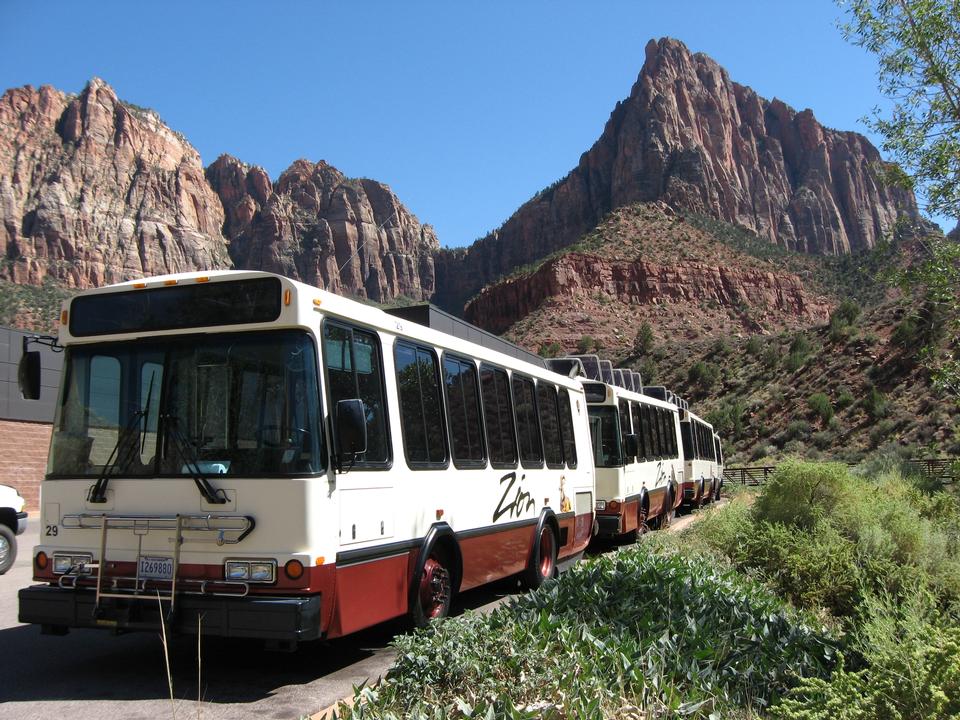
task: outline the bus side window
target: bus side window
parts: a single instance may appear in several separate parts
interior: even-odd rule
[[[641,406],[634,400],[630,405],[634,432],[637,436],[638,440],[638,452],[639,454],[638,461],[642,462],[647,460],[650,456],[647,440],[641,417]]]
[[[539,416],[541,426],[544,452],[547,468],[563,468],[563,447],[561,442],[556,389],[552,386],[541,381],[537,385],[537,393]]]
[[[515,404],[521,464],[525,468],[538,468],[543,466],[543,454],[541,445],[540,432],[537,414],[535,393],[533,381],[515,373],[512,377],[512,384]]]
[[[627,438],[633,432],[631,422],[629,406],[629,401],[622,399],[618,399],[618,406],[619,418],[621,437],[621,445],[624,456],[624,465],[637,461],[635,457],[628,454],[630,451],[630,445]]]
[[[395,360],[402,433],[407,464],[412,467],[447,467],[447,456],[437,359],[433,350],[398,341],[395,346]]]
[[[450,428],[451,447],[453,460],[456,467],[483,467],[487,463],[482,436],[482,426],[476,365],[472,361],[445,355],[443,361],[444,379]]]
[[[480,379],[487,443],[492,467],[500,469],[511,469],[516,467],[518,458],[517,453],[517,444],[513,410],[511,401],[509,380],[507,374],[504,370],[484,364],[480,370]]]
[[[558,392],[559,407],[560,415],[560,424],[563,446],[563,452],[567,467],[572,469],[577,467],[576,439],[574,433],[574,427],[569,395],[567,389],[561,388]]]
[[[324,325],[323,349],[331,400],[330,407],[335,408],[340,400],[357,398],[363,401],[367,427],[367,451],[356,458],[356,464],[386,464],[390,461],[386,405],[382,374],[382,365],[380,344],[374,333],[328,321]],[[334,423],[333,433],[337,431]]]

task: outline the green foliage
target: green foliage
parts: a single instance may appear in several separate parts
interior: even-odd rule
[[[807,404],[812,413],[818,417],[822,425],[826,426],[834,416],[834,410],[828,397],[823,393],[815,393],[808,398]]]
[[[867,620],[856,634],[855,648],[869,667],[858,671],[848,671],[841,660],[830,679],[806,678],[800,681],[799,686],[771,710],[770,717],[776,720],[906,720],[916,718],[947,720],[960,717],[960,631],[955,618],[937,618],[922,598],[910,598],[904,603],[895,603],[887,599],[868,599],[867,604]]]
[[[599,349],[599,346],[596,340],[590,335],[584,335],[577,341],[577,349],[579,354],[585,354]]]
[[[778,523],[801,529],[812,529],[827,508],[832,507],[847,493],[849,473],[846,467],[839,464],[809,463],[793,460],[789,460],[780,464],[769,479],[755,505],[755,515],[758,520],[770,523]]]
[[[917,350],[917,342],[919,338],[920,330],[917,321],[914,317],[908,315],[901,320],[895,327],[890,338],[892,344],[906,351]]]
[[[893,101],[889,114],[876,110],[869,125],[884,138],[883,148],[892,154],[903,170],[891,167],[886,180],[918,188],[926,196],[928,212],[960,217],[960,6],[956,0],[853,0],[846,4],[851,19],[841,28],[848,40],[876,55],[879,62],[879,84],[881,92]]]
[[[745,349],[746,353],[752,356],[759,356],[762,350],[763,346],[760,336],[752,335],[746,344]]]
[[[641,325],[636,335],[634,342],[634,351],[637,355],[644,356],[648,355],[652,350],[655,343],[655,338],[650,322],[644,321]]]
[[[25,325],[36,331],[51,332],[56,330],[62,302],[72,296],[75,292],[48,281],[39,286],[13,283],[5,280],[0,280],[0,325],[21,327]]]
[[[886,415],[888,408],[886,397],[874,386],[870,386],[866,394],[862,399],[860,403],[862,408],[872,420],[877,420]]]
[[[824,677],[833,664],[835,642],[812,618],[796,612],[752,582],[732,572],[716,570],[709,561],[649,550],[642,544],[583,563],[534,593],[523,596],[485,616],[472,614],[450,621],[435,623],[422,632],[397,638],[397,663],[377,690],[358,692],[358,702],[345,717],[372,719],[394,717],[588,718],[621,717],[624,707],[633,706],[646,717],[703,717],[737,707],[763,707],[783,696],[800,676]]]
[[[688,371],[688,379],[690,383],[700,386],[704,390],[710,390],[719,378],[720,370],[716,365],[700,360],[691,365]]]
[[[840,304],[831,314],[829,324],[829,334],[831,341],[838,342],[848,339],[852,333],[853,324],[860,314],[860,308],[857,303],[849,299],[845,299]]]
[[[656,362],[650,358],[644,358],[637,369],[640,372],[642,381],[645,385],[655,384],[658,374],[658,370]]]
[[[805,335],[797,333],[792,340],[789,349],[786,364],[786,369],[790,372],[794,372],[804,365],[809,358],[812,351],[812,346],[808,338]]]
[[[839,410],[843,410],[855,404],[855,399],[849,389],[843,387],[838,397],[836,403],[836,408]]]
[[[779,366],[782,356],[782,352],[779,346],[773,343],[769,343],[763,353],[762,358],[762,362],[765,368],[769,371],[773,371]]]
[[[545,343],[541,344],[538,350],[538,354],[542,357],[547,358],[552,358],[557,357],[562,354],[563,348],[559,342],[554,341],[554,342]]]
[[[742,436],[745,428],[745,408],[742,400],[735,398],[724,398],[718,408],[707,413],[706,419],[720,436],[732,440]]]

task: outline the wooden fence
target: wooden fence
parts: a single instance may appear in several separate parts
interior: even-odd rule
[[[952,483],[960,479],[957,474],[958,458],[938,458],[934,459],[922,459],[905,461],[904,465],[912,472],[927,477],[940,480],[945,483]],[[745,485],[760,485],[766,482],[769,477],[775,470],[777,466],[756,466],[752,467],[729,467],[724,469],[724,481],[735,482]]]

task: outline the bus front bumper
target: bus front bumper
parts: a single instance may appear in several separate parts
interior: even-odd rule
[[[320,621],[321,599],[319,595],[300,597],[243,597],[231,598],[194,595],[177,595],[176,612],[168,617],[169,602],[163,602],[164,624],[172,631],[187,634],[197,634],[198,629],[203,635],[291,642],[309,641],[320,638]],[[95,592],[38,585],[20,589],[19,594],[19,622],[41,625],[55,633],[61,633],[69,628],[98,628],[119,631],[161,630],[160,607],[156,601],[107,599],[102,601],[100,611],[95,613]]]
[[[622,515],[618,513],[606,515],[597,513],[596,518],[598,526],[597,536],[602,537],[609,538],[617,536],[622,533]]]

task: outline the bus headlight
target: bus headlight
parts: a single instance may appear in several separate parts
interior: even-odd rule
[[[596,500],[596,510],[600,511],[604,511],[606,508],[606,501],[602,500],[598,500],[597,502]]]
[[[275,560],[230,560],[225,562],[224,576],[226,580],[263,583],[271,583],[275,581],[276,577],[277,564]]]
[[[92,554],[67,554],[55,553],[53,557],[53,570],[54,574],[62,575],[72,571],[81,574],[87,574],[91,571],[85,567],[88,564],[92,564]]]

